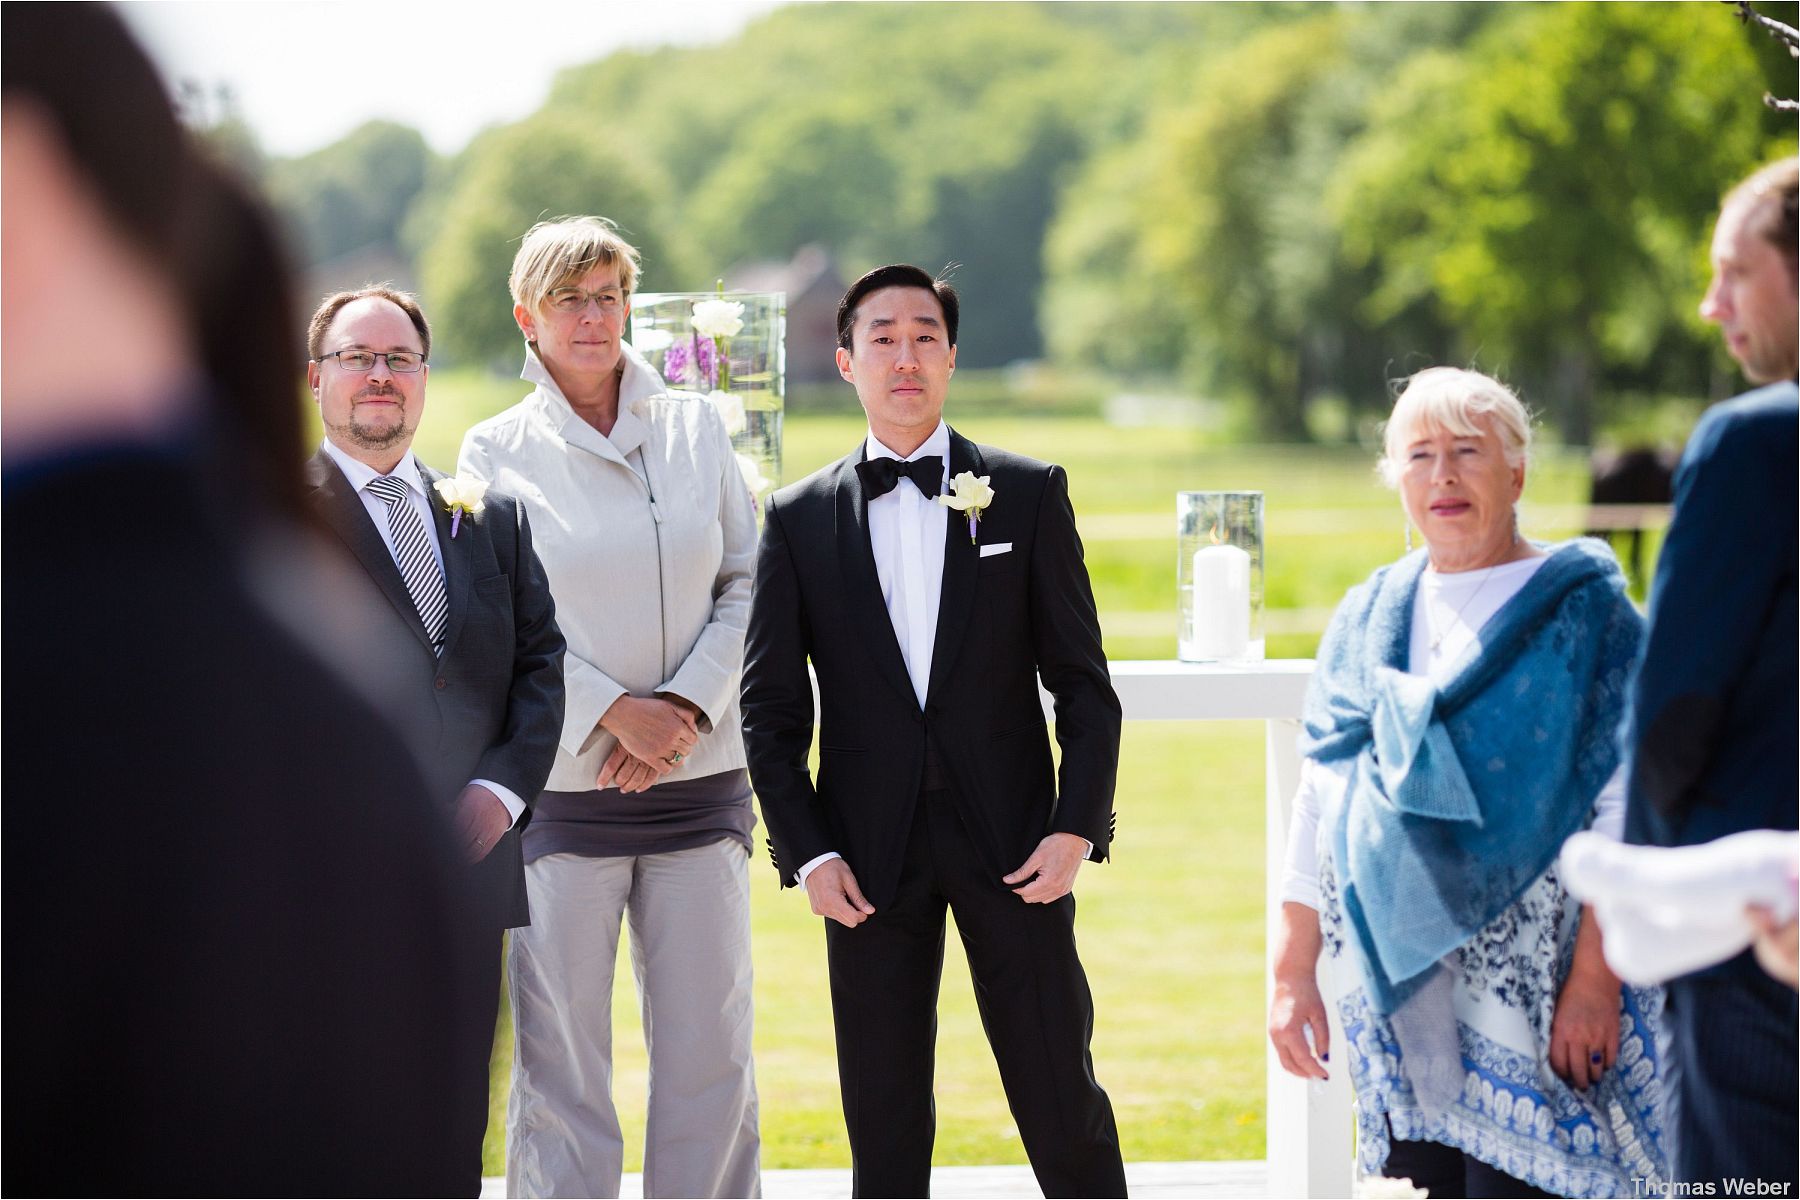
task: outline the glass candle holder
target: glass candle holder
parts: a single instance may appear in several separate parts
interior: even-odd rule
[[[1263,493],[1259,492],[1210,492],[1186,491],[1177,493],[1178,553],[1178,658],[1184,662],[1259,662],[1265,658]]]
[[[782,475],[782,431],[785,397],[785,293],[726,292],[642,293],[632,298],[630,341],[672,388],[700,392],[717,408],[723,418],[747,486],[758,499],[780,483]]]

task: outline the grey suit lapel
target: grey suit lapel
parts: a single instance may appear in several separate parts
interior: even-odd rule
[[[978,546],[970,541],[966,516],[959,512],[951,512],[948,522],[939,608],[927,694],[928,700],[940,695],[955,661],[974,606],[977,580]],[[968,471],[980,476],[984,473],[983,461],[975,444],[950,429],[948,475],[952,480],[959,472]]]
[[[322,449],[306,465],[306,473],[317,509],[329,527],[336,533],[429,653],[435,653],[404,580],[361,499],[337,466]]]
[[[897,691],[916,704],[916,696],[882,593],[874,560],[868,524],[868,505],[854,467],[864,457],[861,447],[839,463],[835,496],[835,525],[839,565],[850,613],[866,632],[868,649],[877,667]]]

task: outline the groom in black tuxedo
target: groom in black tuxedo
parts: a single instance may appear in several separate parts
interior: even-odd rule
[[[1011,1110],[1046,1196],[1124,1196],[1125,1183],[1114,1114],[1091,1066],[1092,1000],[1074,943],[1072,883],[1083,860],[1107,857],[1121,720],[1062,469],[961,438],[940,417],[955,361],[958,302],[954,289],[914,266],[882,266],[855,282],[839,305],[837,364],[869,416],[869,437],[844,459],[776,493],[768,502],[746,651],[742,709],[749,764],[782,885],[802,884],[825,924],[839,1070],[857,1196],[927,1196],[934,1134],[933,1057],[946,910],[954,913]],[[1038,680],[1054,696],[1061,771],[1053,768]],[[815,716],[808,660],[817,676],[821,765],[815,782],[807,769]]]
[[[446,477],[415,460],[410,447],[423,410],[431,331],[414,297],[383,286],[329,296],[315,314],[309,329],[308,381],[326,429],[326,444],[305,466],[309,494],[316,511],[341,540],[372,585],[355,607],[365,618],[363,664],[388,716],[405,737],[464,854],[468,968],[439,1007],[417,1019],[449,1022],[457,1032],[457,1167],[471,1194],[479,1193],[481,1154],[488,1109],[488,1066],[498,1006],[503,930],[530,923],[518,832],[550,771],[564,715],[563,641],[544,572],[534,551],[523,508],[511,497],[488,492],[478,510],[458,512],[436,485]]]

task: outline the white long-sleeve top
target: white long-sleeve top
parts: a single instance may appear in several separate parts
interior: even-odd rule
[[[1428,567],[1422,574],[1413,607],[1408,673],[1425,675],[1440,686],[1450,681],[1470,648],[1479,644],[1481,628],[1525,585],[1547,559],[1540,556],[1477,571],[1441,574]],[[1280,898],[1320,908],[1316,844],[1321,813],[1341,805],[1348,782],[1349,761],[1327,764],[1305,759],[1293,805]],[[1597,798],[1593,830],[1615,841],[1623,836],[1625,794],[1623,766],[1608,781]]]

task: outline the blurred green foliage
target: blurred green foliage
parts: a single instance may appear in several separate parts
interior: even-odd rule
[[[666,185],[654,163],[642,161],[627,147],[596,136],[592,125],[567,112],[543,112],[515,125],[489,131],[474,141],[445,187],[445,200],[432,229],[410,231],[422,240],[421,284],[447,360],[517,370],[523,342],[513,316],[507,281],[512,261],[525,232],[537,221],[572,214],[599,213],[612,219],[640,252],[644,265],[666,269],[679,258],[656,216]]]
[[[1229,431],[1154,424],[1123,428],[1078,405],[1065,410],[1047,408],[1013,372],[960,371],[945,415],[966,436],[1063,465],[1067,470],[1108,654],[1112,659],[1168,659],[1176,655],[1176,529],[1173,494],[1182,490],[1262,490],[1266,508],[1265,587],[1269,657],[1311,657],[1332,609],[1350,586],[1402,553],[1403,529],[1398,500],[1376,477],[1374,446],[1255,445],[1232,442]],[[525,397],[530,386],[473,369],[436,369],[430,377],[426,414],[413,446],[422,460],[447,471],[455,464],[465,429]],[[1587,481],[1587,457],[1548,441],[1535,448],[1521,513],[1524,531],[1535,538],[1560,539],[1582,532]],[[789,413],[784,430],[783,482],[791,482],[853,450],[867,428],[848,385],[838,385],[835,405],[820,393],[811,408]],[[1644,569],[1653,570],[1657,540],[1653,536]]]
[[[329,146],[301,157],[275,160],[268,167],[266,185],[272,201],[287,218],[306,262],[324,263],[358,251],[398,249],[397,232],[421,193],[435,158],[419,131],[388,121],[370,121]]]
[[[1793,60],[1723,6],[1690,4],[819,4],[779,8],[717,45],[626,51],[561,72],[541,110],[437,161],[414,132],[378,121],[307,157],[268,162],[264,179],[313,264],[375,245],[412,262],[438,329],[438,362],[511,366],[517,345],[504,278],[519,236],[541,217],[595,211],[616,219],[644,252],[646,290],[702,290],[737,262],[784,259],[809,242],[827,246],[848,278],[881,261],[950,264],[966,300],[959,361],[972,368],[1037,358],[1111,388],[1162,389],[1229,405],[1229,428],[1261,440],[1347,439],[1388,401],[1390,381],[1434,362],[1469,364],[1506,376],[1577,445],[1657,395],[1721,396],[1737,387],[1730,363],[1695,317],[1711,216],[1721,192],[1759,161],[1794,149],[1795,123],[1763,108],[1763,91],[1793,92]],[[1792,2],[1763,9],[1791,22]]]

